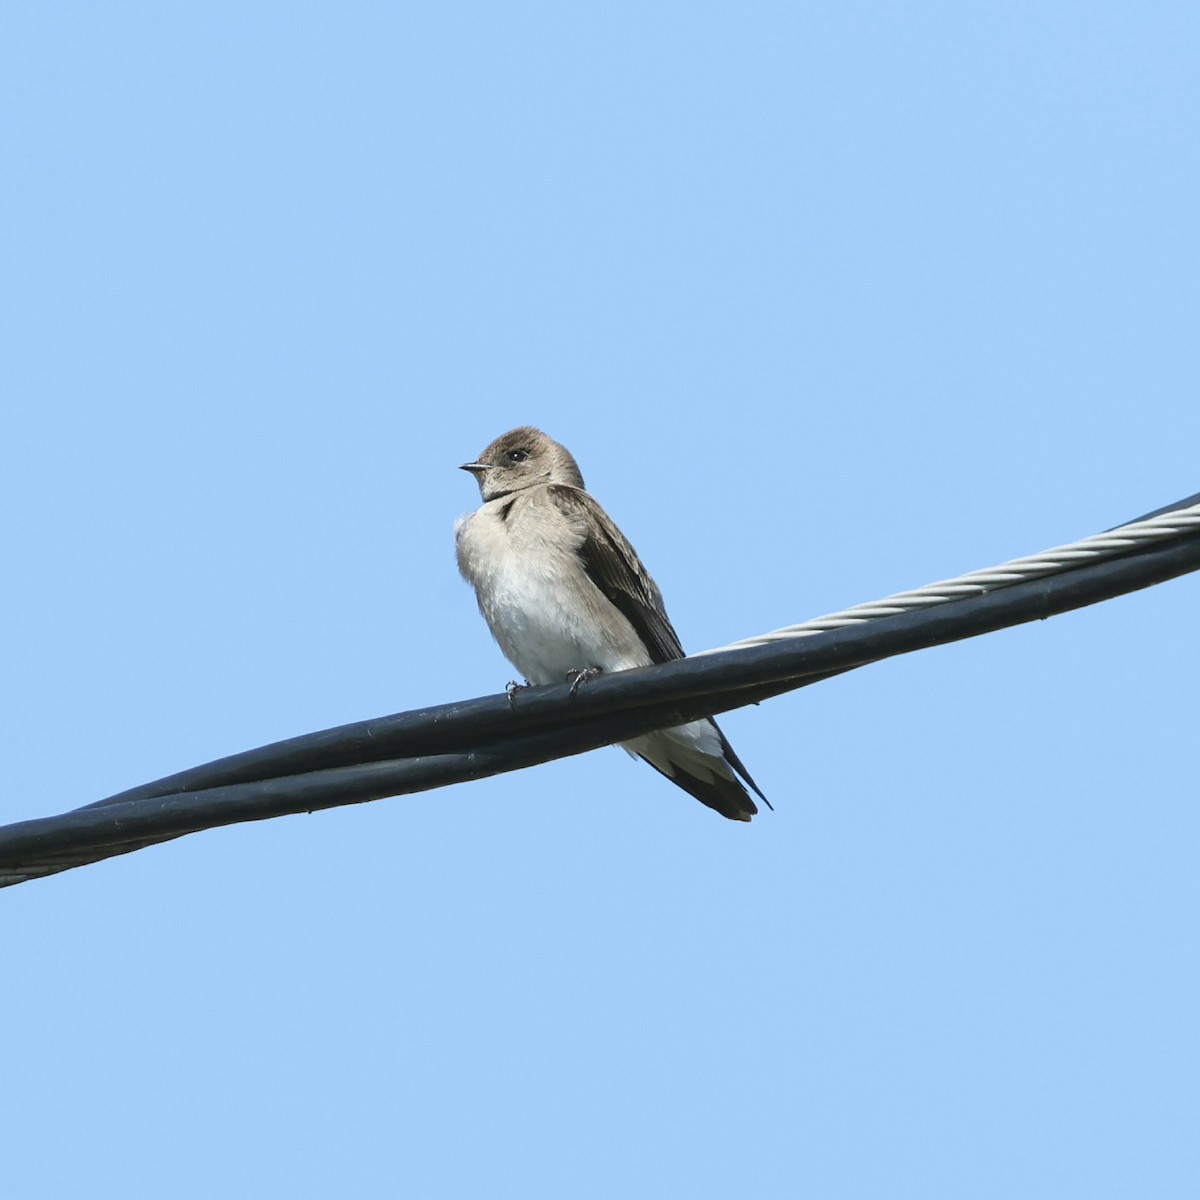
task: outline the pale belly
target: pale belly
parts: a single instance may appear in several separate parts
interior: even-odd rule
[[[650,656],[626,619],[591,582],[571,548],[553,552],[543,543],[526,547],[489,514],[480,512],[460,524],[457,537],[460,569],[475,588],[481,612],[506,657],[531,684],[565,683],[569,673],[594,666],[608,672],[650,664]]]
[[[497,571],[479,593],[480,605],[486,620],[505,655],[531,684],[563,683],[571,672],[593,666],[608,672],[649,664],[650,659],[624,618],[593,587],[581,570],[554,578],[522,568],[519,564],[509,564],[508,569]]]

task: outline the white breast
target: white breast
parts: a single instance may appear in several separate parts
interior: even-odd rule
[[[563,683],[571,671],[596,665],[609,672],[650,663],[649,655],[624,616],[602,595],[586,574],[575,552],[582,539],[552,503],[525,495],[492,501],[455,526],[459,568],[475,588],[480,608],[504,654],[531,683]],[[503,506],[512,504],[505,520]]]

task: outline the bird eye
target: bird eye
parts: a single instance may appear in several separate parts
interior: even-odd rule
[[[516,463],[525,462],[528,458],[528,453],[523,450],[511,450],[507,456],[510,461]]]

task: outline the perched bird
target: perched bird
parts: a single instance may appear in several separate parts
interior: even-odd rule
[[[476,460],[461,466],[476,478],[484,504],[457,523],[455,533],[459,570],[475,589],[480,610],[505,655],[530,683],[551,684],[683,658],[685,653],[664,608],[661,592],[626,538],[586,488],[580,470],[568,450],[533,426],[514,429],[492,442]],[[706,805],[732,820],[749,821],[758,809],[738,776],[767,802],[713,719],[703,719],[629,740],[621,745]]]

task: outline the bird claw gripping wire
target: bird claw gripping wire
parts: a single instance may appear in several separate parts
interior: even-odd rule
[[[571,684],[570,696],[574,697],[582,684],[597,677],[603,673],[601,668],[597,666],[590,666],[585,668],[573,669],[567,673],[566,681]]]

